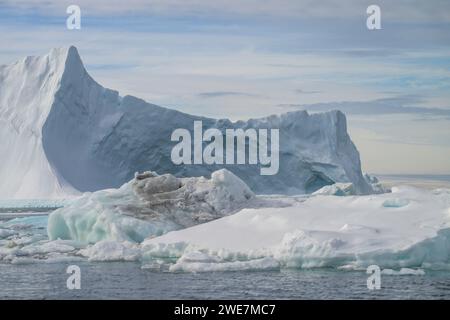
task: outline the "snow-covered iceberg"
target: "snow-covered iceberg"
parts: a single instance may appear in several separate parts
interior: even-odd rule
[[[450,189],[427,190],[404,186],[393,187],[391,193],[362,196],[307,195],[299,196],[254,196],[236,176],[220,170],[212,179],[200,178],[179,179],[167,176],[156,176],[152,173],[141,174],[118,190],[107,190],[84,195],[83,200],[56,211],[48,219],[49,240],[44,233],[48,217],[42,216],[19,218],[0,223],[0,261],[18,264],[22,263],[74,261],[85,259],[92,261],[140,261],[143,268],[176,272],[233,271],[246,270],[276,270],[286,268],[313,268],[328,267],[340,270],[364,270],[368,265],[376,264],[388,275],[420,275],[429,270],[450,270]],[[162,213],[154,213],[151,208],[156,209]],[[175,198],[174,202],[166,201]]]
[[[311,196],[304,201],[285,208],[267,208],[245,209],[235,214],[204,224],[181,230],[168,233],[160,237],[148,239],[141,244],[143,262],[153,266],[159,261],[169,259],[175,262],[168,267],[173,271],[193,271],[232,270],[246,267],[253,269],[257,266],[263,268],[301,268],[332,267],[344,270],[356,270],[375,263],[382,268],[400,269],[408,267],[413,268],[450,269],[450,192],[446,191],[434,191],[403,187],[396,187],[389,193],[375,195],[338,197],[326,195]],[[385,206],[389,201],[407,203],[402,206]]]
[[[95,243],[105,240],[112,240],[140,242],[146,238],[160,235],[172,230],[177,230],[213,220],[235,212],[239,209],[249,205],[255,196],[245,183],[228,170],[224,169],[212,173],[210,180],[203,177],[178,178],[170,174],[158,175],[153,172],[147,172],[140,174],[136,174],[135,178],[118,189],[104,190],[85,194],[66,206],[51,213],[49,217],[47,230],[50,240],[62,239],[67,240],[74,240],[85,243]]]
[[[83,192],[119,187],[132,178],[135,172],[151,170],[160,174],[171,173],[178,177],[208,176],[215,171],[224,167],[239,176],[255,193],[309,193],[334,182],[352,182],[358,194],[365,194],[372,191],[361,172],[359,155],[347,132],[345,115],[338,111],[309,115],[305,110],[276,116],[234,122],[224,119],[218,120],[191,115],[157,106],[131,96],[120,97],[117,91],[106,89],[93,80],[85,69],[76,48],[53,49],[49,54],[39,57],[28,57],[8,66],[0,66],[0,162],[0,198],[62,198]],[[205,128],[232,129],[266,129],[275,128],[280,130],[279,172],[272,176],[261,176],[259,165],[174,165],[171,160],[171,149],[176,143],[170,141],[171,134],[176,127],[192,130],[193,122],[201,119]]]

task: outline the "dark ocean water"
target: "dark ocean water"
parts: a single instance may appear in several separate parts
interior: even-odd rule
[[[93,263],[84,262],[76,264],[81,268],[81,290],[68,290],[66,282],[69,275],[65,272],[70,263],[16,265],[4,264],[0,265],[0,299],[7,299],[187,299],[450,299],[450,272],[428,272],[423,276],[393,276],[381,275],[381,290],[368,290],[366,283],[368,275],[364,272],[351,272],[322,269],[308,270],[287,270],[268,272],[226,272],[204,273],[171,273],[143,270],[138,263],[123,262]]]

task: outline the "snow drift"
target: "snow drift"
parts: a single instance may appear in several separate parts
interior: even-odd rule
[[[0,198],[56,198],[83,192],[118,187],[132,178],[135,172],[150,170],[160,173],[170,173],[178,177],[195,176],[208,176],[217,169],[226,168],[244,180],[256,193],[309,193],[334,182],[352,182],[358,194],[371,193],[371,188],[362,175],[360,165],[359,154],[347,133],[345,116],[339,111],[310,115],[304,111],[294,112],[277,116],[234,122],[224,119],[218,120],[190,115],[151,104],[131,96],[120,97],[118,92],[104,88],[92,79],[86,71],[75,47],[53,50],[43,57],[28,57],[12,65],[0,67],[0,136],[2,140],[0,147]],[[174,165],[170,158],[171,150],[175,143],[170,141],[171,132],[177,128],[191,129],[195,120],[201,120],[205,128],[232,129],[243,128],[267,129],[276,128],[280,130],[280,171],[274,176],[260,176],[258,165],[208,165]]]

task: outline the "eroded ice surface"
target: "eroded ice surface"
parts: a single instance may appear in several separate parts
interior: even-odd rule
[[[228,170],[223,169],[213,173],[210,180],[203,177],[195,178],[177,178],[170,174],[161,175],[151,172],[136,175],[135,179],[125,184],[121,188],[101,191],[86,194],[65,207],[55,211],[49,216],[48,231],[49,239],[70,239],[88,243],[94,243],[104,240],[113,240],[139,242],[150,236],[154,237],[170,231],[184,228],[216,219],[232,213],[239,209],[249,206],[255,196],[245,183]]]

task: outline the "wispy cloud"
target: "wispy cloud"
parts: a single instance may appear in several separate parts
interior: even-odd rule
[[[214,92],[207,92],[199,93],[198,96],[202,98],[213,98],[231,96],[238,96],[253,97],[257,96],[257,95],[249,93],[240,92],[224,91],[218,91]]]
[[[139,66],[136,64],[87,64],[86,67],[89,70],[120,70],[137,68]]]
[[[268,0],[264,1],[256,0],[216,0],[212,1],[192,0],[130,0],[126,1],[118,0],[79,0],[75,2],[86,10],[87,14],[129,14],[136,13],[201,16],[205,14],[218,13],[233,15],[249,15],[261,17],[272,17],[321,18],[340,17],[344,19],[362,14],[370,3],[358,0],[348,0],[344,3],[340,0],[324,0],[319,2],[312,0]],[[398,0],[394,1],[384,0],[378,0],[377,4],[383,8],[385,17],[390,20],[413,22],[428,21],[432,20],[436,22],[450,22],[450,3],[445,0],[426,1],[416,0]],[[19,10],[34,10],[50,13],[54,13],[74,2],[65,0],[0,0],[0,7]]]
[[[416,95],[407,95],[401,96],[378,99],[371,101],[349,101],[311,104],[279,104],[279,107],[286,108],[292,108],[306,110],[313,112],[322,112],[332,110],[340,110],[346,114],[363,115],[401,114],[407,114],[428,115],[450,117],[450,105],[448,109],[439,108],[421,107],[416,105],[421,104],[425,101],[424,98]]]
[[[298,89],[294,91],[299,94],[317,94],[322,92],[323,91],[315,90],[310,90]]]

